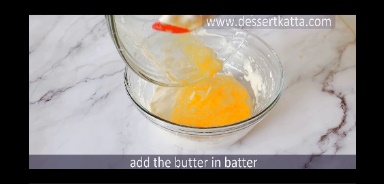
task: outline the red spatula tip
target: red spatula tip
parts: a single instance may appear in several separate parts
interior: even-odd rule
[[[176,26],[175,26],[168,24],[162,23],[158,21],[156,22],[152,25],[152,29],[159,31],[162,31],[174,33],[185,33],[190,32],[190,30]]]

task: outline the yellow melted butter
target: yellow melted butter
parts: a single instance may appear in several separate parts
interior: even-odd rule
[[[185,85],[188,85],[205,78],[211,77],[221,70],[223,66],[222,61],[216,58],[215,52],[211,49],[205,46],[203,42],[192,35],[188,33],[189,34],[184,34],[177,37],[173,41],[172,45],[177,47],[181,47],[181,50],[183,57],[175,62],[181,62],[186,63],[194,68],[193,72],[187,72],[183,70],[180,71],[184,73],[175,73],[167,72],[168,76],[171,80],[176,81]]]
[[[228,125],[245,119],[250,117],[252,109],[251,106],[251,101],[247,90],[237,81],[232,76],[216,75],[215,76],[207,78],[193,85],[181,88],[177,91],[175,102],[170,119],[173,122],[183,125],[195,127],[212,127]]]
[[[203,41],[193,38],[190,34],[186,34],[179,37],[175,43],[180,43],[176,46],[182,46],[183,55],[187,62],[195,67],[194,73],[183,80],[176,79],[183,84],[190,84],[194,81],[199,81],[189,86],[178,88],[174,102],[168,119],[173,122],[183,125],[195,127],[214,127],[228,125],[246,119],[251,116],[252,106],[248,91],[235,79],[231,76],[216,74],[222,69],[223,65],[222,61],[217,58],[215,52],[211,49],[204,45]],[[170,103],[169,100],[165,99],[163,103]],[[187,44],[179,44],[181,43],[189,43]]]

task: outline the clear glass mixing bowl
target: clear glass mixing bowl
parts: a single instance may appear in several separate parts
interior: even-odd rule
[[[199,79],[189,81],[189,83],[183,83],[178,80],[171,80],[169,74],[176,70],[179,74],[184,75],[184,73],[193,72],[192,67],[179,67],[173,68],[171,72],[168,67],[162,67],[165,60],[174,60],[179,61],[176,55],[167,54],[165,59],[164,48],[170,50],[170,53],[177,53],[178,48],[170,44],[169,40],[175,40],[176,35],[153,30],[151,25],[157,21],[160,15],[106,15],[109,30],[118,51],[122,58],[135,73],[150,82],[163,86],[181,86],[191,84],[198,81]],[[238,29],[232,28],[226,28],[224,29],[202,29],[192,32],[192,35],[204,43],[208,47],[212,49],[220,60],[224,61],[237,51],[237,50],[246,39],[247,33]]]
[[[155,83],[147,76],[134,67],[128,62],[125,73],[125,85],[128,94],[140,112],[163,132],[165,137],[169,138],[177,144],[183,147],[194,149],[208,149],[226,146],[230,145],[236,142],[244,136],[258,123],[267,115],[277,102],[282,92],[284,80],[283,69],[278,57],[274,51],[263,41],[255,35],[245,30],[227,30],[206,30],[213,34],[232,38],[226,42],[224,47],[218,42],[210,42],[213,48],[216,48],[224,63],[222,73],[233,75],[235,79],[242,83],[249,93],[254,105],[252,115],[247,119],[229,125],[217,127],[203,128],[190,127],[176,124],[170,121],[161,118],[155,114],[151,113],[149,105],[154,94],[154,90],[159,84],[158,79]],[[123,51],[120,53],[127,53]]]

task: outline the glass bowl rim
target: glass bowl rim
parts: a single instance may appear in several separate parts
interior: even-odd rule
[[[136,100],[131,94],[131,90],[128,86],[127,71],[130,70],[137,75],[142,79],[152,83],[155,85],[161,85],[156,82],[151,80],[144,75],[139,72],[126,61],[124,55],[119,51],[120,55],[125,62],[126,63],[124,75],[124,80],[126,91],[128,95],[134,103],[136,107],[138,107],[146,114],[152,117],[157,120],[159,120],[177,128],[185,129],[201,131],[201,130],[206,131],[210,131],[212,132],[234,128],[238,130],[245,128],[257,122],[258,121],[253,121],[263,117],[273,108],[279,99],[282,94],[284,83],[284,70],[281,62],[275,51],[267,43],[252,32],[248,32],[248,35],[260,41],[262,45],[268,49],[271,53],[278,65],[280,72],[281,77],[280,78],[280,85],[277,93],[263,110],[254,115],[253,115],[246,119],[230,124],[221,126],[207,127],[194,127],[190,126],[182,125],[169,121],[158,116],[152,113],[140,104]],[[107,23],[113,25],[109,25],[109,31],[114,42],[116,47],[120,46],[116,43],[118,38],[115,34],[114,26],[113,17],[112,15],[106,15]],[[178,87],[176,86],[167,86],[170,87]],[[153,121],[150,122],[154,123]]]
[[[253,123],[258,121],[253,121],[263,117],[273,108],[279,99],[282,93],[284,84],[284,72],[282,64],[279,58],[273,49],[263,40],[257,36],[250,32],[249,33],[250,35],[260,41],[272,54],[274,56],[275,62],[277,62],[281,77],[280,78],[280,85],[277,94],[272,98],[271,102],[269,102],[268,106],[261,111],[254,115],[253,115],[246,119],[230,124],[221,126],[207,127],[194,127],[190,126],[182,125],[169,121],[158,116],[152,113],[140,104],[136,100],[131,94],[131,91],[128,85],[127,73],[129,69],[144,80],[148,80],[142,77],[142,75],[136,73],[134,69],[132,69],[130,65],[126,65],[126,68],[124,74],[124,81],[126,90],[128,95],[137,107],[138,107],[144,112],[155,119],[159,120],[173,126],[184,129],[197,130],[212,131],[212,132],[216,131],[220,131],[222,129],[234,128],[238,129],[242,127],[246,128],[247,127],[253,124]],[[155,86],[159,84],[154,83]]]

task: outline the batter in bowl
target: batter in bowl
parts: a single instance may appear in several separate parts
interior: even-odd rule
[[[253,110],[249,94],[245,87],[240,83],[231,75],[217,74],[222,68],[222,62],[217,59],[213,51],[200,42],[191,42],[183,48],[184,54],[195,67],[197,71],[195,76],[191,79],[201,77],[197,75],[204,75],[204,78],[198,82],[184,87],[157,87],[151,102],[150,107],[151,112],[164,119],[182,125],[193,127],[215,127],[227,125],[244,120],[250,117]],[[179,38],[186,39],[184,36]],[[183,82],[188,83],[188,81]]]

